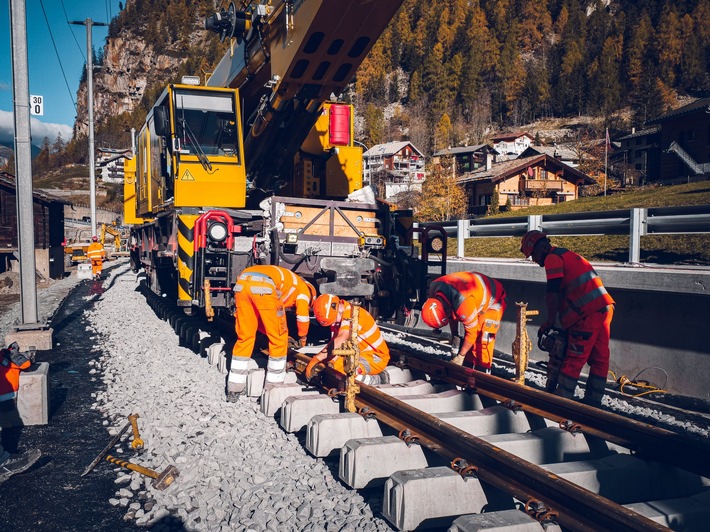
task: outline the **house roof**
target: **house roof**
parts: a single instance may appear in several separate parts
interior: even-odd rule
[[[680,116],[686,114],[701,111],[704,107],[706,112],[710,113],[710,98],[705,98],[696,101],[664,114],[647,122],[646,125],[657,124]]]
[[[533,138],[529,133],[522,131],[524,132],[503,133],[496,135],[492,136],[491,139],[492,142],[497,142],[509,140],[514,140],[523,136],[526,136],[532,140]]]
[[[658,125],[653,127],[641,129],[618,139],[619,141],[632,139],[633,138],[648,136],[656,134],[660,132],[660,125]]]
[[[421,157],[423,157],[423,153],[419,150],[409,141],[398,141],[375,145],[363,153],[363,157],[371,157],[378,156],[385,157],[394,155],[398,153],[407,146],[409,146]]]
[[[71,203],[63,199],[44,192],[39,192],[36,188],[33,191],[33,200],[39,203],[47,204],[56,203],[66,205],[70,205]],[[15,176],[6,172],[0,172],[0,186],[4,186],[13,190],[16,191],[16,185]]]
[[[440,156],[457,155],[470,153],[474,153],[481,150],[486,151],[490,153],[499,153],[493,148],[492,148],[487,144],[480,144],[472,146],[463,146],[451,148],[447,148],[436,152],[431,156],[435,157]]]
[[[527,157],[520,157],[513,160],[495,164],[489,169],[481,168],[465,174],[456,180],[460,184],[475,181],[497,183],[518,174],[523,171],[532,166],[548,165],[554,167],[564,170],[565,174],[569,174],[583,180],[585,184],[592,184],[596,182],[587,175],[555,158],[545,154],[540,154]]]
[[[578,153],[573,149],[567,146],[559,145],[557,146],[529,146],[526,150],[522,152],[521,157],[525,157],[536,154],[545,154],[554,157],[558,157],[562,160],[573,161],[577,161],[579,157]]]

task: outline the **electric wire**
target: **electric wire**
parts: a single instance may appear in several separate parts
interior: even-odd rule
[[[70,31],[80,53],[85,63],[86,63],[86,58],[73,30],[72,24],[70,23],[64,4],[64,0],[60,0],[61,4],[65,17],[66,22],[70,29]]]
[[[640,397],[654,393],[660,393],[658,394],[668,393],[668,391],[664,389],[666,386],[668,378],[667,372],[661,368],[656,367],[646,368],[638,373],[633,379],[629,379],[625,374],[617,378],[616,374],[610,370],[609,371],[614,380],[619,386],[619,392],[623,395],[634,397]],[[657,369],[664,372],[666,376],[666,381],[662,387],[658,387],[645,380],[638,380],[638,377],[643,373],[650,369]],[[627,392],[623,389],[627,386],[640,390],[644,390],[640,392],[630,391]]]
[[[71,99],[73,105],[76,113],[77,109],[77,106],[67,80],[63,65],[61,61],[56,43],[54,39],[46,12],[43,4],[43,0],[40,0],[40,4],[45,20],[48,30],[59,64],[61,72]]]

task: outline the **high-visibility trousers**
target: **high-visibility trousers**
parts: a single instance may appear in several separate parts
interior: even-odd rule
[[[100,257],[99,259],[93,259],[91,260],[92,270],[92,274],[95,275],[100,275],[102,272],[102,265],[103,261]]]
[[[560,373],[576,381],[579,377],[584,365],[588,363],[590,367],[590,374],[606,379],[609,367],[610,352],[609,348],[610,332],[610,324],[613,318],[614,308],[610,305],[603,310],[591,314],[572,325],[568,330],[568,345],[565,356],[560,369]]]
[[[268,337],[269,344],[269,360],[267,368],[267,382],[282,382],[285,375],[286,359],[288,351],[288,331],[285,311],[273,282],[267,276],[247,276],[247,278],[238,280],[235,290],[235,329],[237,338],[232,355],[232,366],[229,381],[246,380],[247,361],[252,356],[257,330]],[[237,376],[237,372],[243,375],[243,379]]]
[[[465,355],[464,364],[467,366],[479,367],[487,369],[491,368],[493,357],[495,340],[505,308],[505,303],[503,302],[498,309],[488,309],[483,314],[478,316],[478,324],[475,332],[476,340],[471,350]]]

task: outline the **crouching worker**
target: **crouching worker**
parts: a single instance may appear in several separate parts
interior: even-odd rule
[[[310,380],[313,375],[313,370],[318,363],[326,363],[339,372],[344,373],[344,358],[333,355],[332,350],[341,348],[350,338],[352,322],[352,304],[333,295],[326,294],[317,297],[313,305],[314,315],[319,324],[331,327],[331,341],[324,349],[312,357],[305,371],[306,378]],[[373,317],[365,309],[360,308],[358,314],[358,323],[357,340],[360,353],[356,380],[368,385],[385,384],[389,382],[388,373],[384,371],[390,359],[389,350]]]
[[[448,324],[452,334],[452,362],[489,373],[491,369],[496,335],[506,307],[505,290],[499,281],[476,272],[456,272],[435,279],[430,285],[428,298],[423,305],[421,315],[424,322],[431,327],[439,329]],[[465,334],[462,341],[458,336],[458,322],[463,323]]]
[[[13,343],[6,349],[0,350],[0,415],[4,419],[14,418],[18,417],[16,402],[19,388],[20,372],[30,367],[32,361],[19,351],[18,343]],[[15,474],[21,473],[27,470],[42,456],[39,450],[35,449],[22,454],[12,455],[3,449],[1,437],[2,429],[0,425],[0,484]]]
[[[234,402],[245,391],[250,360],[254,347],[257,330],[267,336],[269,343],[269,354],[266,376],[266,385],[283,383],[285,379],[289,337],[285,309],[295,308],[300,345],[305,345],[309,327],[309,309],[315,297],[315,287],[288,269],[276,266],[265,265],[246,268],[239,276],[234,288],[235,311],[235,326],[237,340],[233,349],[231,365],[227,383],[227,401]]]

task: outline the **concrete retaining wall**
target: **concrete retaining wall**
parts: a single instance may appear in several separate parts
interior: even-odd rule
[[[611,329],[611,369],[618,377],[623,374],[633,379],[637,376],[671,392],[710,400],[710,389],[707,378],[710,373],[710,339],[706,333],[710,319],[710,269],[695,267],[671,268],[656,266],[633,267],[626,265],[609,265],[593,264],[616,303],[615,314]],[[537,329],[545,317],[544,297],[546,280],[544,269],[529,261],[497,259],[469,259],[460,261],[451,260],[448,265],[448,273],[462,270],[475,271],[497,278],[506,288],[508,305],[496,344],[496,349],[509,354],[515,335],[516,302],[529,302],[528,310],[536,309],[542,312],[529,323],[528,333],[535,344]],[[532,360],[546,360],[548,356],[535,346],[531,355]]]

